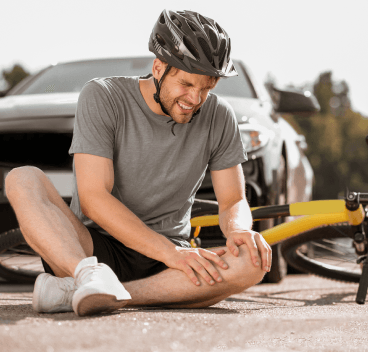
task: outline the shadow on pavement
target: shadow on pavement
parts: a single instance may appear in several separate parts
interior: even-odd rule
[[[24,284],[12,283],[4,281],[1,281],[0,284],[0,293],[10,293],[29,292],[33,292],[33,289],[34,285],[32,284]]]
[[[293,302],[303,302],[305,306],[326,306],[333,305],[337,303],[355,303],[356,290],[351,292],[337,293],[323,294],[318,297],[314,299],[300,299],[292,297],[291,298],[276,296],[278,297],[272,297],[274,296],[287,293],[293,293],[298,291],[288,291],[278,292],[267,294],[261,294],[253,295],[254,300],[250,299],[244,299],[232,297],[225,299],[225,301],[233,302],[250,303],[263,303],[263,302],[258,299],[265,299],[269,302],[264,302],[264,303],[269,305],[270,305],[272,309],[276,305],[280,306],[280,304],[274,304],[268,300],[273,299],[278,301]],[[354,296],[354,298],[350,300],[344,300],[345,298],[350,296]],[[266,307],[261,309],[267,309]],[[287,307],[290,308],[289,304]],[[297,306],[300,307],[300,305]]]
[[[202,314],[226,314],[224,315],[233,314],[241,313],[236,309],[217,308],[195,309],[164,309],[159,307],[141,308],[124,308],[115,312],[106,314],[101,314],[85,317],[79,317],[73,312],[58,313],[50,314],[36,313],[33,309],[32,304],[2,305],[1,303],[2,299],[0,297],[0,325],[15,325],[18,321],[33,318],[45,320],[64,321],[72,321],[76,320],[81,321],[91,320],[109,316],[111,317],[126,314],[146,313],[151,314],[154,312],[161,313],[178,313],[191,314],[195,313]],[[30,299],[22,298],[24,299],[13,299],[19,301],[29,301]],[[5,300],[10,300],[6,298]]]

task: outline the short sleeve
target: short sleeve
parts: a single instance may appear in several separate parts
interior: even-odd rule
[[[75,153],[83,153],[95,155],[113,159],[117,114],[114,110],[114,105],[108,90],[102,85],[93,80],[85,84],[79,96],[74,125],[73,137],[71,146],[68,153],[72,155]]]
[[[242,142],[239,128],[235,114],[230,104],[222,99],[219,99],[219,104],[214,117],[212,132],[212,149],[210,159],[208,165],[210,171],[222,170],[247,161],[247,155]]]

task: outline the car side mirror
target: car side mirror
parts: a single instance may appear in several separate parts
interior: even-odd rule
[[[320,111],[320,106],[315,96],[311,92],[307,91],[287,90],[283,90],[273,87],[271,94],[272,99],[274,107],[274,111],[278,113],[288,113],[300,115],[308,117],[317,112]]]

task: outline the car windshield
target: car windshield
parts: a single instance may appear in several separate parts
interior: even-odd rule
[[[74,92],[80,92],[84,84],[88,81],[97,77],[120,76],[142,76],[151,73],[153,57],[144,57],[142,58],[107,59],[84,61],[59,64],[50,67],[45,70],[20,89],[14,89],[14,92],[10,92],[10,95],[20,95],[53,93]],[[233,62],[238,72],[239,76],[220,80],[213,92],[220,95],[250,98],[254,97],[254,93],[246,76],[237,62]]]

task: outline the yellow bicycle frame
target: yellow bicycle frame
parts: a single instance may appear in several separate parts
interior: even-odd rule
[[[314,201],[295,203],[290,204],[287,216],[303,216],[288,222],[283,223],[261,232],[266,241],[271,245],[275,244],[289,238],[317,227],[330,225],[336,223],[347,222],[352,225],[358,225],[362,223],[365,217],[365,213],[362,204],[356,211],[351,211],[346,208],[344,200],[320,200]],[[208,216],[202,216],[191,219],[191,226],[196,228],[194,234],[194,238],[199,235],[201,227],[214,226],[219,224],[219,215],[210,215]],[[265,206],[263,207],[250,208],[252,212],[258,209],[264,209],[267,213],[267,209],[276,206]],[[195,242],[192,240],[192,246],[195,246]],[[256,221],[261,219],[253,219]],[[284,205],[279,207],[286,207]]]

